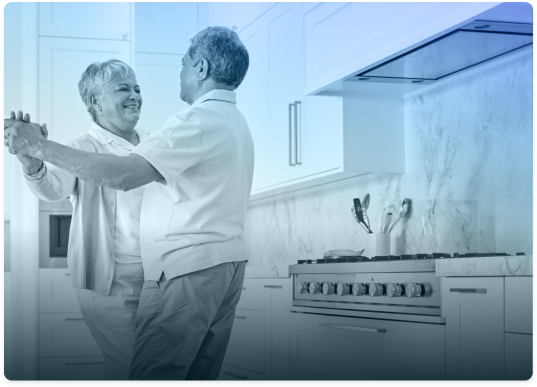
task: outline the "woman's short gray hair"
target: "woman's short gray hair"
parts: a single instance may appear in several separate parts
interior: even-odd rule
[[[89,65],[82,75],[78,85],[80,95],[90,114],[94,122],[97,122],[98,113],[93,107],[91,101],[91,95],[101,95],[104,86],[107,83],[115,76],[119,74],[124,78],[130,77],[136,79],[136,76],[132,68],[123,62],[116,59],[111,59],[104,62],[96,62]]]
[[[195,61],[204,57],[209,63],[209,76],[216,82],[236,87],[240,85],[248,69],[249,63],[249,57],[247,49],[241,41],[237,33],[228,28],[215,26],[206,28],[195,35],[191,40],[191,44],[189,54],[191,59]]]

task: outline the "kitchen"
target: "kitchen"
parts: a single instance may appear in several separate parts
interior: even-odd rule
[[[411,199],[412,213],[390,232],[389,255],[492,253],[526,253],[520,257],[481,259],[489,268],[502,259],[521,265],[509,277],[503,272],[485,271],[485,279],[502,280],[493,292],[506,293],[500,316],[508,315],[511,280],[528,280],[531,297],[533,216],[528,209],[532,203],[532,45],[528,45],[433,82],[411,83],[370,82],[367,71],[478,20],[532,24],[531,6],[526,3],[405,3],[395,4],[353,3],[125,3],[99,6],[118,7],[122,20],[103,20],[113,27],[62,25],[62,8],[45,3],[11,4],[5,10],[6,31],[5,48],[5,112],[21,108],[31,113],[34,121],[53,123],[51,137],[63,143],[80,134],[64,124],[71,119],[90,123],[74,87],[81,71],[61,63],[84,65],[92,61],[88,55],[68,55],[75,49],[106,51],[107,59],[112,49],[133,66],[144,89],[144,112],[138,126],[155,129],[182,107],[176,86],[168,81],[180,72],[180,60],[191,35],[208,25],[234,26],[250,52],[251,62],[248,75],[237,92],[239,104],[251,127],[256,145],[256,170],[243,240],[251,257],[232,338],[222,372],[222,379],[392,379],[405,373],[360,375],[324,354],[311,358],[310,368],[296,360],[330,337],[341,341],[345,334],[302,319],[319,314],[296,312],[301,296],[322,297],[322,292],[301,294],[296,281],[307,266],[289,266],[305,260],[317,261],[329,250],[362,250],[371,259],[369,236],[352,216],[353,199],[371,195],[367,213],[373,232],[378,233],[385,208],[393,204],[398,213],[404,199]],[[4,225],[9,224],[10,241],[5,279],[5,305],[6,343],[6,373],[11,360],[12,379],[42,379],[58,358],[98,363],[99,354],[89,344],[84,348],[53,348],[48,353],[39,333],[45,319],[59,316],[76,317],[72,299],[49,300],[54,306],[45,310],[40,302],[45,278],[66,290],[65,269],[39,268],[39,245],[27,242],[40,240],[39,214],[56,212],[61,215],[67,209],[43,207],[26,188],[16,159],[5,153]],[[471,370],[453,370],[449,320],[443,299],[439,313],[420,320],[445,339],[434,349],[436,373],[421,376],[430,379],[528,379],[531,375],[531,330],[508,329],[508,319],[498,328],[502,333],[497,365],[474,377]],[[521,362],[522,375],[509,376],[507,364],[508,334],[530,342],[530,360]],[[446,267],[452,259],[419,262],[425,272],[434,273],[442,290],[450,269]],[[339,309],[336,315],[376,321],[371,315],[351,309]],[[98,18],[111,13],[90,4],[80,13]],[[359,262],[352,263],[359,273],[363,264],[389,268],[393,262]],[[301,335],[318,338],[306,348],[295,345]],[[324,361],[338,371],[322,370],[318,363]],[[56,63],[52,54],[60,51],[68,53]],[[170,39],[171,32],[182,37],[181,45]],[[99,364],[85,364],[90,375]],[[49,23],[53,11],[59,24]],[[478,297],[482,294],[461,294],[461,297]],[[466,280],[482,275],[474,271]],[[62,101],[52,106],[47,100]],[[487,285],[471,285],[481,290]],[[409,379],[421,378],[411,373]]]

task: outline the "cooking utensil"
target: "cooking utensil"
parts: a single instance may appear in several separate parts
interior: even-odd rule
[[[358,224],[360,224],[365,231],[368,232],[366,225],[362,224],[359,220],[357,216],[356,208],[352,206],[351,211],[354,217]]]
[[[355,198],[354,200],[353,198],[354,204],[354,208],[356,217],[359,223],[365,226],[364,228],[368,233],[372,233],[371,231],[365,222],[363,216],[363,212],[361,203],[359,198]]]
[[[370,198],[370,197],[369,193],[366,193],[362,202],[362,207],[363,215],[369,230],[371,229],[370,224],[370,222],[367,214],[367,210],[369,206]]]
[[[387,230],[389,226],[392,216],[396,211],[395,207],[392,205],[390,205],[383,210],[383,214],[381,222],[380,233],[386,233]]]
[[[392,232],[391,231],[400,220],[404,218],[408,218],[410,216],[412,203],[410,199],[406,198],[405,198],[403,202],[401,207],[399,216],[389,228],[388,233]]]

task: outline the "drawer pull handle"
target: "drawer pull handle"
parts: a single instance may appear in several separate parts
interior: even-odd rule
[[[467,293],[478,293],[485,294],[487,293],[487,289],[485,288],[450,288],[450,292]]]
[[[365,327],[361,327],[344,325],[334,324],[324,323],[320,323],[319,326],[321,327],[332,328],[348,330],[353,330],[369,332],[378,333],[385,333],[386,329],[369,328]]]
[[[242,287],[242,290],[246,290],[246,287]]]
[[[280,289],[284,286],[280,285],[264,285],[264,288],[279,289]]]
[[[66,273],[65,276],[70,276],[70,273]]]
[[[104,364],[104,361],[100,361],[102,362],[78,362],[80,363],[74,362],[67,362],[64,364],[68,366],[75,365],[99,365]]]
[[[84,318],[65,318],[66,321],[80,321],[84,320]]]
[[[226,375],[228,375],[237,379],[246,380],[247,378],[246,376],[242,376],[236,375],[228,371],[224,371],[226,372],[222,372]]]
[[[244,319],[245,321],[246,317],[247,316],[235,316],[235,319]]]

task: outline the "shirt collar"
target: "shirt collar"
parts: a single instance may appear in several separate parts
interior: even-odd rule
[[[113,142],[117,143],[127,149],[132,150],[135,146],[129,142],[122,138],[114,134],[95,123],[92,123],[88,133],[98,140],[103,145]],[[138,135],[140,142],[149,135],[137,128],[135,128],[135,131]]]
[[[208,100],[218,100],[232,103],[236,105],[236,92],[222,89],[214,89],[203,95],[193,102],[192,106],[197,106]]]

